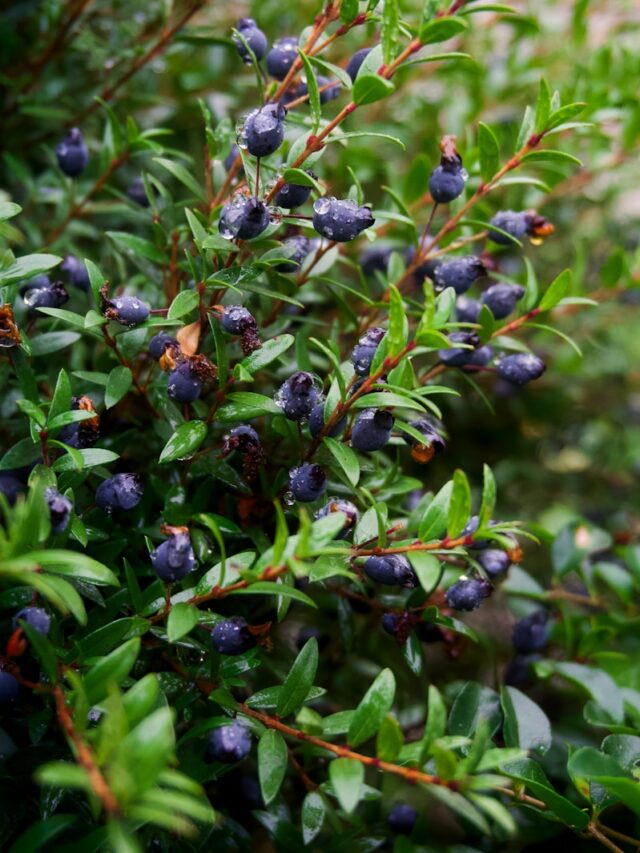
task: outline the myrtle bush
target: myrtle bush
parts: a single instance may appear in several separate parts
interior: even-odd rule
[[[4,108],[0,210],[0,408],[0,847],[11,851],[296,850],[494,851],[539,849],[544,844],[619,851],[638,847],[640,727],[638,649],[637,400],[631,394],[637,351],[637,208],[638,61],[632,5],[597,9],[584,0],[508,5],[469,0],[341,0],[301,4],[113,3],[51,2],[10,6],[0,27]]]

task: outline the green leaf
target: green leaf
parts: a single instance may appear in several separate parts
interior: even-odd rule
[[[487,526],[493,514],[496,500],[496,484],[494,476],[488,465],[484,464],[483,469],[483,489],[481,506],[478,517],[480,529]]]
[[[298,168],[286,168],[281,176],[285,182],[301,186],[307,186],[313,188],[320,194],[324,194],[324,190],[321,184],[306,171]]]
[[[58,255],[44,254],[31,254],[16,259],[14,263],[5,269],[0,269],[0,286],[5,286],[16,283],[26,281],[57,266],[62,260]]]
[[[353,138],[360,138],[367,137],[384,139],[393,143],[399,146],[404,150],[406,150],[406,145],[402,140],[395,136],[385,133],[370,131],[348,131],[350,132],[345,132],[338,136],[333,137],[326,141],[326,144],[334,142],[343,142],[346,140]],[[382,210],[378,213],[382,215]]]
[[[387,97],[395,91],[395,87],[392,82],[376,75],[370,74],[358,75],[354,83],[352,94],[353,101],[359,105],[363,105],[373,103]]]
[[[397,720],[392,715],[387,715],[384,719],[377,734],[376,743],[376,755],[381,761],[396,762],[404,743],[404,739],[401,727]]]
[[[614,776],[602,775],[592,777],[592,781],[602,785],[606,791],[616,797],[637,815],[640,816],[640,786],[637,780]]]
[[[347,737],[350,745],[355,747],[364,742],[375,735],[393,704],[395,693],[395,678],[392,671],[387,668],[381,671],[371,685],[356,709],[350,725]]]
[[[59,681],[58,671],[58,662],[55,650],[48,637],[35,629],[24,620],[20,620],[21,626],[29,642],[40,661],[49,679],[54,685]]]
[[[96,585],[119,586],[119,582],[115,574],[103,564],[84,554],[69,550],[47,550],[45,551],[33,551],[21,558],[41,567],[49,572],[88,581]]]
[[[467,523],[471,514],[471,493],[468,480],[464,472],[457,468],[454,473],[452,489],[447,518],[447,533],[449,537],[453,539],[460,535]]]
[[[407,555],[415,571],[421,586],[428,595],[432,594],[435,589],[438,585],[443,573],[443,565],[438,557],[425,551],[410,551]]]
[[[443,535],[447,527],[447,520],[453,487],[453,481],[448,481],[435,496],[427,508],[419,529],[419,537],[421,541],[428,542],[434,539],[439,538]]]
[[[452,16],[447,16],[428,21],[420,27],[419,35],[419,39],[422,45],[444,42],[456,36],[468,28],[467,22],[460,18]]]
[[[310,638],[299,653],[290,670],[280,692],[276,712],[279,717],[283,718],[296,711],[303,703],[314,681],[318,665],[318,646],[316,638]]]
[[[216,420],[224,423],[242,420],[249,420],[267,414],[280,414],[282,409],[269,397],[251,392],[236,392],[227,395],[227,402],[220,407],[216,416]]]
[[[48,415],[48,420],[51,421],[58,415],[69,410],[71,407],[72,394],[71,385],[67,372],[62,368],[59,372],[54,393]]]
[[[199,293],[195,290],[184,290],[177,295],[171,304],[167,314],[167,320],[173,320],[182,317],[194,310],[198,306],[199,300]]]
[[[274,595],[285,598],[289,598],[298,601],[314,608],[317,607],[316,603],[307,595],[295,587],[284,584],[280,582],[262,581],[258,581],[249,584],[246,588],[235,589],[228,594],[233,595],[244,595],[263,594]]]
[[[287,766],[288,755],[285,741],[277,731],[269,728],[262,736],[258,744],[258,772],[262,795],[265,805],[269,805],[276,797],[283,781]]]
[[[383,61],[385,65],[390,63],[394,59],[400,29],[399,24],[399,17],[398,0],[384,0],[381,30],[381,41],[383,53]]]
[[[203,201],[206,201],[206,193],[203,186],[195,179],[185,167],[181,165],[160,157],[156,157],[152,159],[172,175],[182,184],[193,193],[193,195]]]
[[[449,732],[453,735],[472,736],[477,729],[478,723],[481,719],[486,719],[490,725],[490,734],[496,733],[502,721],[502,716],[498,694],[494,691],[475,682],[468,681],[457,695],[451,710],[449,721]]]
[[[309,104],[311,115],[311,121],[312,133],[316,133],[320,123],[321,117],[321,105],[318,84],[314,69],[304,51],[298,48],[298,55],[301,61],[308,90]]]
[[[21,206],[12,202],[2,201],[0,204],[0,221],[5,221],[18,215],[22,210]]]
[[[570,826],[583,830],[587,827],[589,820],[589,815],[581,810],[567,799],[556,792],[551,786],[539,764],[529,758],[513,762],[509,762],[501,766],[500,771],[509,777],[523,783],[530,792],[545,803],[553,813]]]
[[[202,443],[206,437],[208,430],[207,424],[202,421],[193,420],[180,425],[166,444],[161,453],[159,459],[160,463],[165,463],[180,459],[188,458]]]
[[[567,293],[572,281],[572,273],[571,269],[566,269],[557,276],[549,286],[543,295],[538,307],[541,312],[550,310],[556,306]]]
[[[551,91],[546,80],[543,76],[540,80],[538,100],[536,106],[535,129],[538,134],[545,129],[551,112]]]
[[[359,761],[349,758],[338,758],[331,761],[329,767],[329,777],[335,795],[342,809],[348,814],[354,810],[363,795],[364,779],[364,767]]]
[[[423,747],[423,759],[426,758],[430,745],[435,741],[443,737],[446,729],[446,709],[440,692],[435,685],[430,685],[428,692],[428,712],[424,732],[422,739]]]
[[[149,241],[136,235],[125,232],[109,231],[105,233],[116,245],[123,248],[129,256],[141,257],[158,264],[168,264],[168,259],[166,254]]]
[[[105,407],[108,409],[116,405],[128,392],[132,384],[133,379],[131,370],[127,367],[123,366],[117,366],[110,371],[105,391]]]
[[[405,343],[405,323],[406,325],[404,306],[402,297],[395,285],[391,284],[389,288],[390,301],[389,304],[389,328],[386,336],[388,349],[388,356],[392,357],[398,355],[401,351]]]
[[[301,819],[303,838],[305,845],[309,845],[321,830],[324,822],[327,810],[325,802],[320,793],[316,791],[311,791],[306,794],[303,802],[301,812]]]
[[[503,727],[504,741],[507,747],[519,747],[523,749],[530,749],[540,754],[546,753],[551,746],[552,736],[550,723],[544,711],[525,694],[513,687],[504,687],[501,691],[501,704],[504,715],[504,723]]]
[[[57,332],[50,332],[42,334],[31,340],[31,349],[33,357],[36,357],[57,352],[77,342],[81,337],[80,333],[69,331],[61,331]]]
[[[167,622],[167,635],[169,642],[173,643],[185,636],[198,624],[199,612],[196,607],[183,602],[175,605],[170,610]]]
[[[484,181],[488,181],[495,175],[498,170],[500,159],[500,153],[499,144],[494,132],[491,128],[482,122],[479,123],[478,138],[480,169],[481,175]]]
[[[73,763],[72,762],[52,762],[42,765],[36,770],[35,775],[36,781],[42,785],[58,788],[63,788],[91,790],[91,783],[89,778],[85,769]],[[15,849],[14,853],[21,853],[22,847]],[[37,853],[43,848],[38,847]]]
[[[137,637],[129,640],[93,665],[83,680],[83,686],[90,704],[95,704],[108,695],[110,685],[120,685],[128,675],[135,663],[140,651],[141,641]]]
[[[295,341],[294,335],[284,334],[265,341],[260,348],[256,350],[244,358],[240,363],[245,370],[252,374],[256,372],[276,360],[288,350],[292,346]]]
[[[623,695],[621,690],[610,675],[602,670],[570,662],[558,662],[546,660],[535,667],[541,676],[547,676],[553,674],[560,675],[574,684],[589,695],[605,710],[616,723],[621,723],[624,717]]]
[[[360,477],[360,466],[358,458],[354,451],[346,445],[328,436],[323,439],[323,444],[328,449],[347,478],[352,487],[356,487]]]
[[[119,458],[117,453],[99,448],[89,448],[79,450],[71,449],[73,454],[69,453],[56,460],[53,466],[54,471],[60,473],[78,470],[74,460],[76,456],[81,460],[83,469],[109,464]]]

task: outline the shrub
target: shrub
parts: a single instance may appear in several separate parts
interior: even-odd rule
[[[309,10],[265,8],[231,26],[231,10],[179,5],[165,21],[160,3],[131,18],[127,3],[104,12],[83,2],[12,9],[3,26],[5,111],[0,330],[3,425],[0,467],[0,840],[8,850],[255,849],[268,833],[273,849],[476,849],[529,849],[540,841],[621,850],[637,826],[640,686],[635,661],[639,560],[626,519],[586,517],[587,503],[553,501],[561,477],[533,455],[530,436],[562,434],[562,401],[590,393],[573,360],[583,328],[602,336],[599,304],[631,277],[632,261],[591,229],[591,182],[604,175],[603,207],[614,211],[638,130],[637,59],[625,45],[600,47],[587,62],[588,3],[555,28],[552,3],[528,18],[505,6],[474,2],[368,3],[343,0]],[[558,43],[585,69],[558,58]],[[599,268],[605,289],[591,287]]]

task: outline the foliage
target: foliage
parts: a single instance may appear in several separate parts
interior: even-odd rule
[[[14,3],[0,26],[4,100],[0,208],[0,437],[0,669],[21,684],[17,699],[0,703],[0,847],[9,850],[113,850],[296,849],[523,850],[545,843],[627,850],[639,829],[640,691],[637,636],[640,551],[637,545],[637,353],[638,205],[629,187],[638,169],[637,26],[630,3],[605,11],[588,2],[495,4],[461,0],[256,4],[251,13],[270,40],[301,33],[297,64],[282,84],[269,79],[255,54],[243,65],[233,39],[238,17],[250,9],[207,3]],[[300,213],[272,206],[285,181],[370,207],[376,223],[352,242],[318,241],[291,271],[291,235],[316,239],[309,204]],[[525,288],[514,312],[498,320],[486,305],[472,322],[456,314],[456,292],[421,267],[474,252],[494,280]],[[259,162],[243,147],[231,153],[248,111],[291,90],[284,144]],[[255,240],[227,240],[218,225],[223,204],[247,191],[271,204],[271,223]],[[324,425],[317,435],[284,415],[282,383],[299,370],[315,374]],[[136,473],[145,485],[142,500],[128,511],[108,513],[96,503],[97,486],[116,473]],[[209,735],[235,717],[251,728],[253,751],[239,763],[211,760]],[[469,176],[458,200],[435,205],[428,190],[431,171],[453,150]],[[393,434],[382,450],[363,452],[351,440],[354,420],[371,408],[393,413]],[[198,565],[173,584],[159,579],[159,548],[187,531]],[[80,126],[91,154],[86,172],[70,179],[56,160],[55,146],[71,126]],[[499,378],[500,364],[508,354],[532,352],[544,358],[546,374],[523,388]],[[319,464],[329,479],[323,500],[295,501],[288,472],[305,461]],[[213,650],[211,629],[233,615],[248,620],[251,648],[235,656]],[[374,583],[363,568],[368,557],[406,557],[411,588]],[[449,335],[464,332],[493,351],[486,364],[448,366]],[[458,612],[448,593],[461,578],[473,578],[493,593],[475,613]],[[196,369],[202,391],[188,404],[169,397],[166,374],[187,363]],[[543,644],[528,650],[511,645],[513,624],[543,610],[548,618]],[[30,308],[28,293],[42,274],[63,282],[70,300],[63,306]],[[355,376],[351,349],[372,326],[386,332],[363,376]],[[224,331],[222,307],[242,304],[257,321],[247,336]],[[419,814],[410,836],[392,834],[386,819],[397,802],[411,803]],[[148,319],[134,325],[117,322],[117,302],[132,295],[152,306]],[[497,212],[538,211],[519,238],[490,223]],[[52,488],[71,502],[69,525],[58,533],[49,506]],[[32,604],[53,617],[46,635],[15,615]],[[232,444],[233,428],[249,423],[259,433],[258,451]],[[180,342],[157,360],[148,353],[149,340],[163,330]],[[489,550],[508,555],[509,575],[496,581],[486,570]],[[362,46],[372,47],[354,82],[345,71],[348,59]],[[69,281],[68,255],[77,258],[86,290]],[[327,79],[340,81],[340,97],[322,103]],[[370,275],[366,251],[388,249]]]

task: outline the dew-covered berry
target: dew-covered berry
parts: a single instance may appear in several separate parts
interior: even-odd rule
[[[388,816],[388,826],[392,833],[396,835],[410,835],[412,832],[418,817],[418,813],[415,808],[405,803],[398,803],[393,807]]]
[[[548,618],[548,613],[544,610],[540,609],[533,612],[517,622],[514,626],[512,634],[512,642],[516,650],[522,654],[526,654],[540,651],[545,648],[549,641]]]
[[[314,438],[319,435],[325,424],[324,411],[324,402],[318,402],[311,411],[309,418],[309,429],[311,434]],[[347,420],[346,416],[336,422],[326,434],[330,437],[335,437],[341,434],[345,428]]]
[[[500,245],[513,245],[514,241],[510,237],[520,240],[528,233],[530,222],[530,214],[527,210],[519,212],[509,210],[499,212],[493,216],[489,223],[504,232],[505,234],[490,229],[488,236],[494,242]]]
[[[333,197],[322,197],[314,203],[313,227],[320,234],[330,240],[338,242],[347,242],[356,238],[360,233],[374,224],[375,220],[369,208],[364,206],[360,207],[353,201],[349,199],[340,200]]]
[[[513,312],[518,301],[523,297],[525,290],[522,286],[515,284],[499,283],[491,286],[482,294],[481,299],[482,304],[486,305],[491,311],[495,319],[503,319]]]
[[[246,620],[238,615],[218,621],[212,631],[212,644],[215,651],[227,655],[239,655],[245,653],[256,645],[256,640]]]
[[[129,199],[143,208],[147,208],[150,206],[150,202],[142,176],[136,176],[131,182],[127,188],[126,193]]]
[[[455,313],[457,322],[463,322],[476,323],[482,306],[480,301],[464,295],[462,295],[456,300]]]
[[[284,253],[288,256],[287,260],[274,266],[274,269],[283,273],[295,272],[302,264],[311,251],[314,246],[314,241],[302,235],[295,235],[284,239],[283,244]]]
[[[260,447],[260,439],[258,434],[254,428],[248,425],[242,425],[232,428],[229,433],[223,437],[223,451],[225,455],[235,451],[245,454],[250,453],[255,453]]]
[[[359,376],[368,376],[370,372],[372,362],[379,345],[387,330],[379,327],[372,327],[366,331],[364,335],[357,342],[352,351],[351,357],[355,372]]]
[[[260,61],[265,54],[268,46],[268,41],[266,35],[258,28],[254,19],[250,18],[243,18],[238,21],[236,28],[248,46],[255,56],[256,60]],[[238,53],[242,59],[246,64],[252,64],[252,59],[247,47],[240,38],[236,35],[234,39]]]
[[[469,370],[472,368],[484,367],[490,362],[494,355],[494,351],[492,347],[487,345],[485,345],[474,350],[471,354],[469,359],[463,369],[464,370]]]
[[[148,350],[152,358],[159,360],[164,353],[166,346],[176,344],[176,340],[172,335],[165,331],[162,331],[152,337],[149,343]]]
[[[72,286],[84,291],[88,291],[90,287],[90,281],[87,269],[83,261],[72,255],[67,255],[60,266],[60,270],[66,273]]]
[[[298,371],[288,378],[281,386],[278,392],[277,400],[285,416],[290,420],[301,421],[308,418],[315,405],[321,401],[321,395],[315,378],[312,374],[302,371]]]
[[[68,300],[69,296],[62,282],[55,282],[51,283],[46,276],[38,276],[27,285],[21,289],[23,293],[23,299],[33,315],[38,308],[58,308],[65,304]],[[47,283],[40,286],[41,281],[46,279]]]
[[[56,153],[58,164],[63,173],[69,177],[75,178],[79,176],[85,169],[88,163],[89,157],[89,153],[81,132],[78,128],[72,128],[60,143],[56,146]]]
[[[327,517],[336,512],[343,512],[346,518],[343,526],[337,535],[337,538],[344,539],[352,532],[358,522],[359,514],[357,509],[353,503],[347,500],[338,498],[333,498],[314,514],[316,519]]]
[[[219,223],[219,231],[221,236],[228,240],[237,239],[248,240],[259,236],[270,224],[270,213],[265,204],[254,197],[248,197],[237,194],[232,200],[222,208]]]
[[[95,493],[95,501],[98,507],[109,513],[116,511],[127,511],[132,509],[141,501],[143,494],[143,486],[142,479],[138,474],[121,473],[112,476],[101,483]]]
[[[110,300],[105,313],[108,318],[116,321],[125,326],[133,327],[146,321],[150,312],[150,306],[136,297],[124,295]]]
[[[472,611],[478,608],[481,604],[492,592],[492,587],[486,580],[475,578],[462,578],[446,590],[445,597],[448,605],[453,609],[459,611]]]
[[[306,203],[312,191],[312,187],[307,185],[291,183],[285,183],[275,196],[274,200],[274,204],[279,207],[291,210],[299,207]],[[311,177],[316,178],[316,175],[310,170],[306,170]]]
[[[401,586],[414,589],[418,584],[418,580],[414,570],[406,557],[402,554],[387,554],[368,557],[363,566],[364,571],[370,579],[383,584],[393,586]]]
[[[463,191],[467,175],[462,166],[462,160],[455,147],[454,137],[445,136],[440,146],[442,154],[440,163],[431,174],[429,182],[429,190],[433,200],[438,203],[447,203],[459,197]]]
[[[255,319],[251,313],[243,306],[233,305],[231,306],[225,306],[220,316],[220,320],[223,328],[228,334],[235,335],[242,335],[248,330],[253,330],[257,329],[257,324]]]
[[[5,704],[13,701],[18,697],[19,691],[19,684],[16,678],[8,672],[0,670],[0,704]]]
[[[497,369],[498,375],[502,378],[516,385],[524,385],[538,378],[544,373],[546,366],[544,362],[536,355],[529,353],[518,353],[503,357],[498,364]]]
[[[355,52],[350,58],[346,67],[346,72],[354,82],[362,65],[367,56],[370,52],[372,48],[362,48]]]
[[[503,576],[509,569],[512,561],[506,551],[495,548],[490,548],[480,552],[477,559],[479,563],[489,577],[493,579]]]
[[[298,56],[298,38],[293,36],[285,36],[275,41],[266,58],[266,67],[269,74],[276,79],[282,81],[286,76],[291,66]]]
[[[353,448],[362,451],[373,451],[381,449],[389,442],[394,423],[394,416],[386,410],[370,409],[364,409],[355,419],[352,426],[351,441]]]
[[[170,583],[180,580],[193,570],[196,560],[189,534],[185,532],[179,532],[172,535],[155,550],[151,553],[150,558],[155,572],[163,582]]]
[[[250,752],[252,743],[251,732],[247,725],[236,719],[229,723],[214,729],[207,734],[207,748],[209,760],[227,763],[234,763],[243,760]]]
[[[28,606],[16,613],[13,619],[13,625],[14,629],[19,627],[20,621],[23,621],[40,634],[48,635],[51,627],[51,618],[47,612],[42,608],[34,606]]]
[[[463,344],[466,346],[454,346],[447,349],[442,349],[438,351],[438,356],[441,362],[446,365],[452,367],[461,367],[467,365],[470,361],[473,355],[474,349],[478,342],[478,338],[475,333],[467,332],[453,332],[448,337],[449,341],[455,344]]]
[[[320,466],[314,463],[305,463],[289,471],[289,488],[295,499],[301,502],[311,502],[316,500],[322,496],[326,490],[327,482],[326,474]]]
[[[453,288],[457,294],[463,294],[481,277],[486,274],[486,269],[482,261],[479,257],[471,255],[444,261],[437,266],[433,274],[434,283],[437,291],[441,291],[449,287]]]
[[[45,497],[49,511],[51,523],[51,529],[54,534],[60,534],[68,527],[72,508],[72,502],[53,487],[50,487],[45,490]]]
[[[199,398],[202,392],[202,381],[193,369],[192,365],[188,362],[183,362],[176,367],[176,369],[170,372],[167,379],[167,392],[170,398],[179,403],[190,403]]]
[[[253,111],[247,117],[243,131],[243,139],[249,153],[256,157],[265,157],[275,152],[281,145],[284,139],[286,110],[280,103],[271,103]]]

